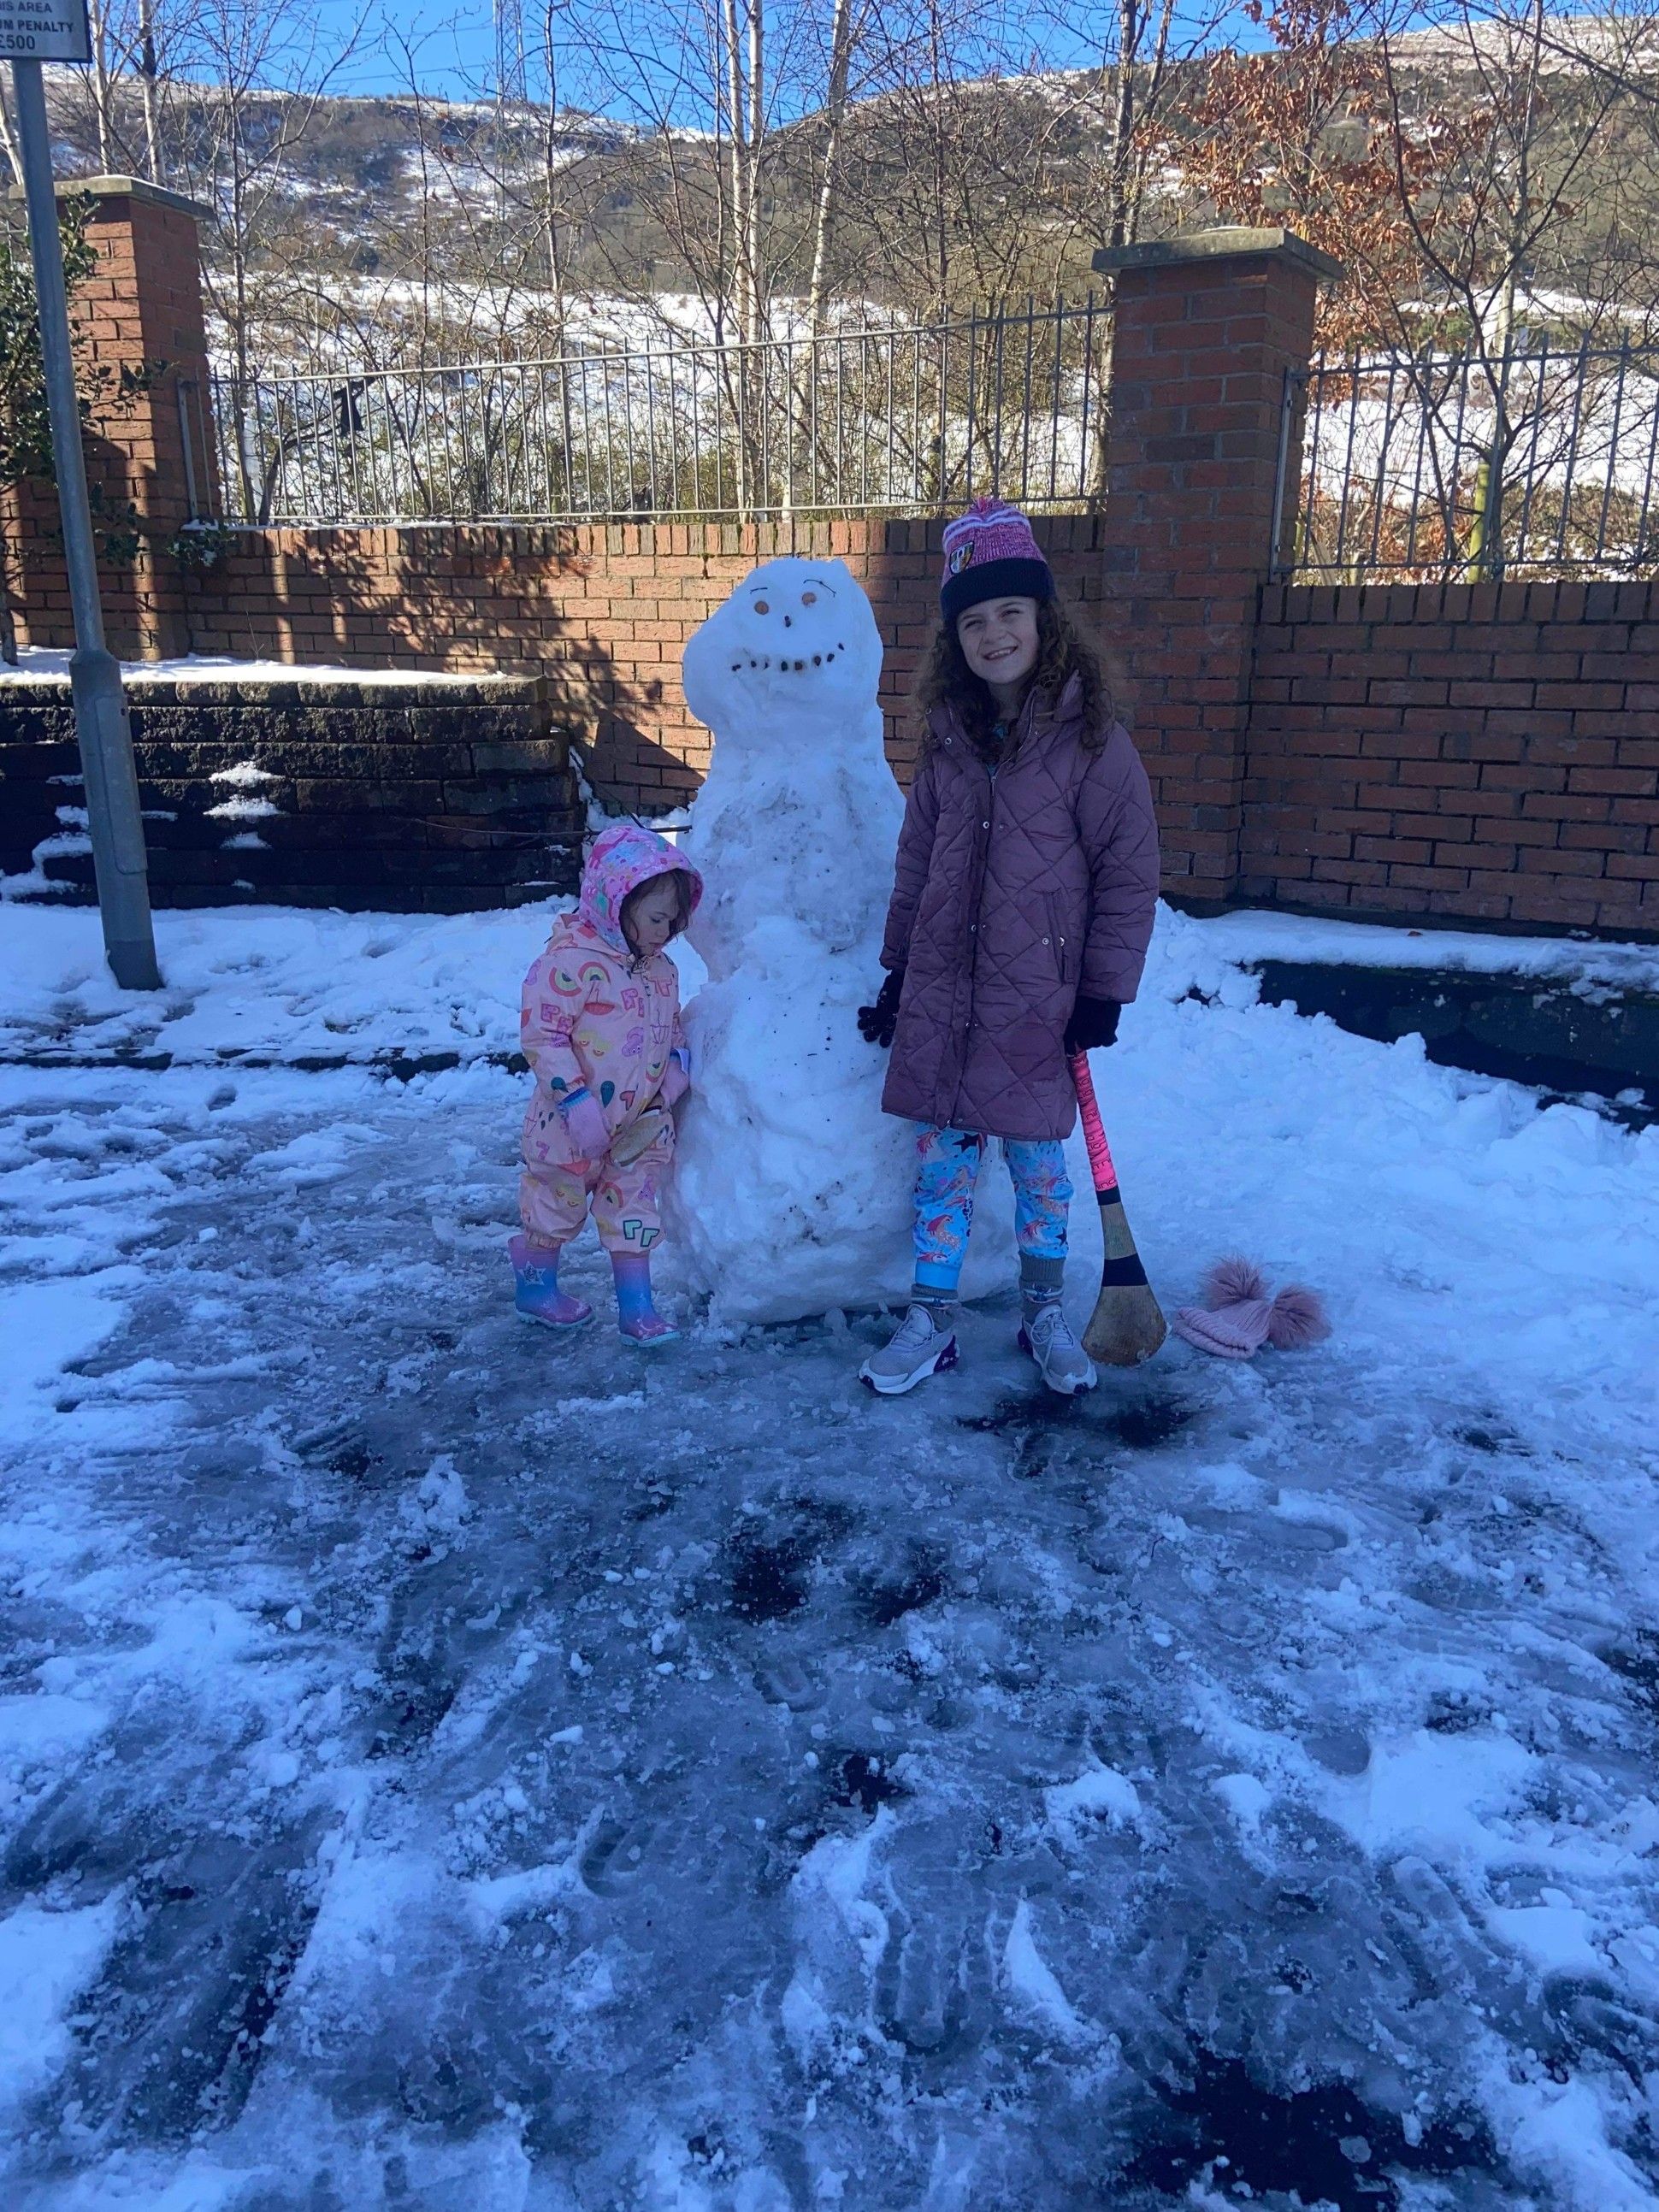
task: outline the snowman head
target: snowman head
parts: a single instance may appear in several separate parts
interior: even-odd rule
[[[693,713],[720,736],[771,735],[804,720],[834,722],[875,705],[883,647],[867,598],[845,563],[789,556],[763,562],[696,631],[686,646],[684,659],[684,694]]]

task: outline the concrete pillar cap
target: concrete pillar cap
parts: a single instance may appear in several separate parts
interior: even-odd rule
[[[58,198],[83,196],[99,198],[128,198],[165,207],[190,216],[201,223],[216,222],[216,212],[211,206],[136,177],[123,175],[100,175],[58,179],[54,186]],[[21,202],[25,196],[21,186],[12,186],[4,196],[10,201]]]
[[[1223,226],[1126,246],[1097,250],[1091,264],[1096,272],[1112,273],[1210,261],[1219,258],[1278,256],[1312,274],[1318,282],[1340,283],[1347,274],[1342,264],[1284,227]]]

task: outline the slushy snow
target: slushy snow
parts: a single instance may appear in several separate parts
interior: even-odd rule
[[[18,2212],[1632,2212],[1659,2203],[1659,1836],[1655,1285],[1659,1279],[1659,1136],[1257,1003],[1245,927],[1161,915],[1145,989],[1096,1073],[1141,1249],[1166,1305],[1233,1248],[1327,1293],[1336,1334],[1313,1351],[1233,1365],[1177,1344],[1075,1405],[1048,1399],[1014,1345],[1015,1301],[999,1291],[965,1312],[961,1369],[893,1405],[856,1384],[878,1317],[699,1329],[647,1363],[601,1322],[568,1342],[514,1324],[506,1264],[526,1078],[510,1069],[518,981],[549,918],[159,915],[163,994],[124,999],[102,975],[90,912],[0,910],[0,1596],[6,1627],[0,1737],[0,2202]],[[609,1272],[586,1241],[567,1262],[572,1286],[603,1301]],[[665,1299],[690,1297],[671,1245]]]

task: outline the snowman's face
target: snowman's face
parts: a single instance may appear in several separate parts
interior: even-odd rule
[[[770,726],[781,714],[844,714],[872,703],[880,672],[881,643],[866,594],[842,562],[788,557],[765,563],[753,572],[689,642],[684,657],[685,694],[695,714],[721,733],[740,729],[760,714]]]

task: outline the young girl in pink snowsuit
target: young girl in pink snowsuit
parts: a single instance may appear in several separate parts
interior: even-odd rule
[[[679,1019],[678,973],[664,948],[684,927],[702,895],[702,879],[663,838],[638,824],[621,823],[599,836],[586,863],[577,909],[561,917],[523,984],[520,1030],[522,1048],[537,1082],[523,1127],[520,1212],[524,1232],[511,1242],[518,1316],[554,1328],[571,1328],[591,1318],[592,1308],[559,1287],[556,1269],[561,1249],[580,1230],[590,1209],[614,1271],[621,1334],[638,1346],[662,1345],[678,1334],[653,1305],[649,1255],[661,1232],[658,1192],[672,1161],[675,1133],[672,1109],[689,1087],[688,1055]]]

